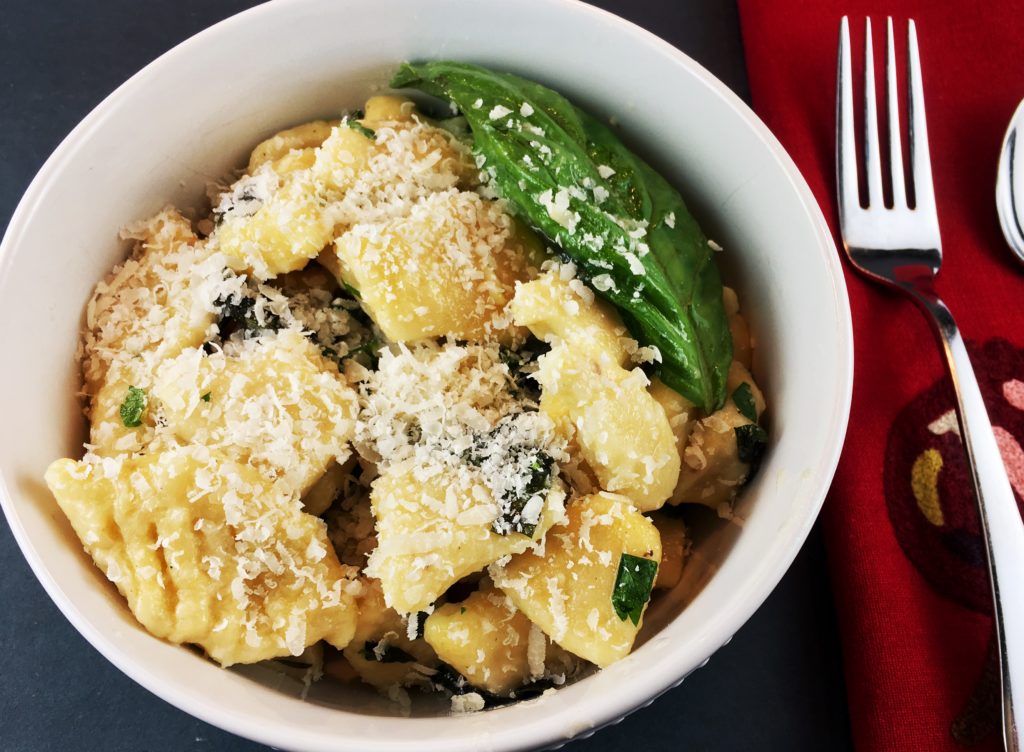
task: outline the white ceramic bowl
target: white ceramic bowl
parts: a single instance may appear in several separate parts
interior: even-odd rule
[[[813,197],[780,145],[742,102],[698,65],[660,39],[607,13],[569,0],[375,0],[369,3],[292,0],[257,7],[193,37],[154,62],[113,93],[73,131],[42,168],[18,207],[0,250],[0,346],[5,362],[0,408],[7,427],[0,438],[3,507],[20,546],[43,586],[71,622],[107,658],[143,686],[194,716],[242,735],[289,750],[516,750],[552,745],[608,724],[678,683],[732,636],[780,580],[808,533],[830,483],[844,437],[851,395],[852,343],[847,297],[835,247]],[[546,697],[476,715],[453,717],[426,703],[406,720],[368,690],[335,690],[302,702],[295,688],[256,669],[223,671],[191,652],[148,636],[83,551],[40,478],[53,458],[80,455],[83,425],[75,395],[80,379],[73,358],[84,304],[93,286],[126,251],[116,239],[117,228],[170,204],[198,205],[205,184],[241,164],[251,146],[276,129],[359,105],[386,80],[398,61],[433,58],[459,58],[509,70],[546,82],[601,116],[618,118],[628,141],[674,181],[711,234],[724,245],[727,276],[740,292],[759,344],[756,371],[770,401],[771,449],[756,481],[742,496],[743,529],[722,525],[703,534],[687,584],[650,610],[643,644],[621,663]]]

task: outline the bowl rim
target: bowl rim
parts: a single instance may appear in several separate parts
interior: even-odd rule
[[[818,481],[806,495],[809,500],[802,522],[791,528],[789,545],[776,553],[774,561],[753,575],[743,593],[723,604],[719,619],[728,638],[706,650],[707,658],[684,667],[679,659],[662,660],[647,673],[648,692],[630,699],[612,699],[598,708],[588,708],[584,717],[578,704],[569,705],[531,728],[488,731],[489,743],[496,749],[532,749],[588,736],[641,707],[646,706],[708,662],[715,650],[727,643],[771,593],[788,570],[816,520],[835,473],[846,434],[852,398],[854,359],[852,317],[842,264],[831,233],[816,199],[788,153],[751,108],[711,73],[679,49],[649,31],[606,10],[575,0],[533,0],[534,4],[572,8],[572,12],[592,17],[634,42],[659,52],[669,63],[697,78],[752,130],[786,176],[816,232],[818,249],[822,253],[831,284],[838,326],[835,332],[842,359],[835,388],[838,398],[827,420],[832,443],[819,466]],[[252,718],[213,706],[190,694],[178,692],[157,673],[128,656],[111,636],[101,633],[61,591],[18,517],[10,487],[0,472],[0,502],[16,542],[45,591],[78,632],[113,665],[144,688],[188,714],[242,737],[288,749],[300,743],[303,749],[339,749],[345,740],[305,734],[285,724],[268,721],[254,726]],[[185,39],[147,64],[103,99],[62,140],[35,175],[12,214],[0,246],[0,287],[6,282],[10,270],[13,245],[31,222],[54,174],[59,172],[93,130],[100,127],[119,102],[197,46],[239,24],[280,12],[285,8],[319,0],[272,0],[226,18]],[[414,749],[412,742],[358,738],[363,750]],[[451,750],[475,749],[472,739],[445,739]],[[449,718],[403,718],[401,722],[430,725]],[[565,727],[578,730],[565,738]]]

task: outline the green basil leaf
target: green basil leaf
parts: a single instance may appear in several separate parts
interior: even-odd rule
[[[145,391],[130,385],[119,410],[119,414],[123,424],[126,427],[139,427],[142,423],[142,416],[145,410],[147,403],[147,399]]]
[[[732,399],[740,413],[742,415],[753,423],[757,422],[758,418],[755,400],[749,383],[743,382],[734,391],[732,395]]]
[[[679,195],[658,173],[628,150],[611,130],[557,93],[535,82],[462,63],[439,61],[420,65],[402,64],[390,85],[413,88],[454,102],[469,123],[479,164],[496,190],[524,220],[562,249],[577,265],[579,275],[619,310],[632,335],[644,345],[657,347],[662,357],[657,374],[669,386],[710,412],[725,403],[727,372],[732,359],[732,344],[722,300],[722,286],[709,244]]]
[[[611,598],[616,613],[623,622],[628,616],[634,625],[638,625],[645,605],[650,599],[658,567],[656,561],[622,553]]]

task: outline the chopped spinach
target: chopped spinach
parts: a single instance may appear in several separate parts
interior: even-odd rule
[[[262,324],[257,310],[257,301],[261,297],[258,292],[247,289],[243,294],[233,294],[226,297],[220,296],[214,301],[214,305],[218,310],[217,319],[218,335],[221,341],[226,341],[236,334],[246,339],[262,335],[269,331],[279,331],[284,325],[280,316],[265,306],[262,306]]]
[[[758,418],[755,400],[749,383],[743,382],[733,391],[732,398],[740,414],[753,423],[757,422]]]
[[[736,437],[739,460],[751,466],[747,477],[748,481],[756,473],[767,446],[767,434],[763,427],[756,424],[746,424],[734,428]]]
[[[472,692],[480,695],[484,701],[486,707],[495,707],[509,704],[515,702],[536,697],[555,685],[550,679],[541,679],[533,681],[510,692],[505,696],[496,694],[474,686],[463,676],[447,663],[441,663],[437,668],[436,673],[429,678],[435,689],[449,692],[453,695],[464,695]]]
[[[367,641],[360,651],[361,656],[368,661],[373,661],[383,663],[407,663],[416,662],[416,658],[400,648],[393,645],[387,644],[378,651],[379,641]]]
[[[532,376],[532,369],[526,367],[535,364],[537,359],[550,349],[550,345],[532,336],[518,351],[501,345],[498,357],[507,368],[511,379],[510,390],[514,396],[521,397],[533,403],[538,403],[540,399],[540,386]]]
[[[532,538],[538,524],[524,519],[523,513],[527,504],[536,496],[549,488],[552,481],[553,458],[545,452],[538,450],[528,465],[528,479],[521,493],[509,493],[503,498],[501,517],[492,526],[496,533],[505,534],[510,532],[519,533]]]
[[[363,125],[355,119],[349,119],[345,122],[349,128],[358,132],[372,141],[376,141],[376,132],[373,130]]]
[[[494,440],[498,433],[509,430],[508,419],[491,430],[475,436],[473,443],[463,454],[463,459],[468,463],[483,470],[485,474],[494,465],[503,468],[511,466],[520,468],[523,472],[516,484],[502,493],[500,502],[501,514],[492,524],[493,531],[502,535],[517,533],[533,537],[538,523],[524,518],[524,512],[530,501],[550,488],[555,465],[553,457],[539,447],[527,444],[514,444],[501,452],[494,451],[494,446],[502,446],[502,442]]]
[[[202,394],[200,398],[203,402],[210,402],[211,396],[211,392],[207,392],[203,394]]]
[[[345,357],[348,358],[357,356],[361,356],[359,360],[372,369],[376,369],[379,359],[379,351],[383,344],[380,340],[375,339],[371,339],[357,346],[350,349]]]
[[[612,604],[618,617],[623,621],[628,617],[634,625],[638,625],[645,605],[650,599],[659,563],[653,560],[637,557],[627,553],[622,553],[611,598]]]
[[[132,428],[139,427],[142,423],[142,416],[145,410],[147,403],[147,399],[146,392],[142,389],[133,386],[129,386],[124,399],[120,407],[119,412],[120,417],[124,426]]]

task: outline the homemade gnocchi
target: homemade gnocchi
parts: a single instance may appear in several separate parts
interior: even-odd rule
[[[255,146],[245,169],[212,192],[210,213],[194,217],[170,207],[122,231],[131,254],[97,286],[86,310],[81,346],[84,412],[91,421],[83,458],[56,460],[45,480],[85,549],[143,627],[159,638],[194,647],[223,666],[301,656],[311,663],[309,676],[365,682],[404,706],[412,689],[449,693],[455,711],[475,710],[545,691],[630,654],[653,593],[680,583],[690,541],[679,510],[728,505],[756,468],[765,401],[751,374],[752,342],[735,293],[726,287],[723,298],[735,355],[722,408],[705,411],[658,379],[659,351],[634,340],[617,308],[595,296],[595,284],[495,194],[487,166],[475,157],[463,123],[428,119],[403,97],[382,96],[369,99],[362,113],[288,127]]]

